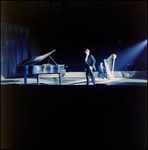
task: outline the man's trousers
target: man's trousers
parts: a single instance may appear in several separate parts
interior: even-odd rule
[[[94,84],[95,84],[95,79],[93,74],[93,70],[91,70],[88,68],[87,67],[86,73],[87,85],[89,85],[89,76]]]

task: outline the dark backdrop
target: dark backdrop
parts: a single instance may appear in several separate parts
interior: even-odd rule
[[[147,24],[146,19],[147,17],[146,12],[147,6],[139,2],[139,5],[131,5],[119,7],[111,7],[110,9],[106,9],[95,11],[87,11],[82,13],[78,13],[66,15],[53,18],[56,20],[54,25],[51,25],[48,19],[38,24],[35,29],[35,32],[38,32],[41,53],[45,53],[54,49],[58,50],[53,54],[52,54],[56,61],[60,63],[68,65],[67,71],[84,71],[83,61],[85,56],[84,53],[85,48],[89,48],[91,52],[95,57],[97,61],[96,66],[98,66],[101,61],[105,58],[109,58],[110,54],[119,52],[123,49],[138,43],[146,39],[147,37]],[[144,61],[138,61],[134,64],[132,69],[141,70],[146,70],[147,66],[146,65],[146,57],[144,57],[146,53],[147,47],[143,53],[138,59]],[[117,59],[117,64],[121,61]],[[115,65],[115,70],[119,70],[118,69]]]

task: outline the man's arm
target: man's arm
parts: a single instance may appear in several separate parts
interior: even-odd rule
[[[87,62],[85,61],[84,60],[85,68],[84,68],[86,72],[87,69]]]
[[[89,69],[92,69],[96,62],[96,61],[93,55],[90,55],[91,61],[91,63],[89,67],[91,68]]]

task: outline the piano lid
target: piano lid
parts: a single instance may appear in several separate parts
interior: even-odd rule
[[[31,65],[33,65],[37,64],[47,57],[52,54],[55,50],[52,51],[40,56],[33,56],[32,58],[28,58],[19,63],[17,66]]]

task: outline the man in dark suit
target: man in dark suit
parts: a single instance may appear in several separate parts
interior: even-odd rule
[[[104,67],[102,61],[99,66],[99,67],[98,71],[99,69],[98,73],[98,77],[102,77],[100,78],[104,79],[104,77],[107,78],[106,68]]]
[[[102,77],[100,78],[104,79],[104,67],[102,61],[99,66],[98,77]]]
[[[86,73],[87,85],[89,85],[89,76],[94,84],[95,84],[95,79],[93,73],[95,71],[96,71],[95,63],[96,61],[93,55],[90,54],[90,50],[88,49],[87,49],[84,51],[86,55],[85,62],[85,69]]]

